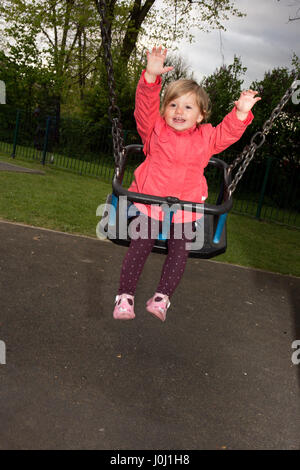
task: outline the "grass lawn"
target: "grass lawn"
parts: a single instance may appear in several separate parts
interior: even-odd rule
[[[111,185],[98,178],[78,175],[65,170],[58,170],[48,166],[44,168],[38,163],[18,160],[14,161],[7,157],[1,155],[0,160],[26,167],[45,171],[45,175],[17,173],[0,171],[0,218],[7,220],[78,234],[96,237],[96,226],[99,221],[96,212],[98,205],[104,203],[107,195],[111,190]],[[218,256],[215,260],[244,266],[257,268],[285,274],[300,276],[299,231],[275,224],[262,222],[243,216],[236,215],[231,213],[228,218],[227,228],[228,240],[227,252],[223,255]]]

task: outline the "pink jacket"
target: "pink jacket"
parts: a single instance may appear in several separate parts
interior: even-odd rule
[[[208,195],[208,190],[204,170],[213,154],[217,154],[239,140],[246,128],[252,121],[254,116],[250,110],[246,121],[240,121],[236,116],[235,108],[226,116],[220,124],[214,127],[210,124],[205,124],[180,132],[168,126],[159,111],[160,103],[161,77],[157,77],[156,83],[150,84],[146,82],[143,71],[136,90],[136,98],[135,117],[138,131],[144,145],[145,161],[134,171],[134,180],[128,190],[135,192],[164,197],[171,196],[187,201],[203,203]],[[135,202],[136,207],[142,212],[158,220],[163,220],[162,210],[158,207],[150,211],[150,207]],[[198,219],[203,217],[199,214],[185,211],[184,222]],[[171,221],[178,223],[183,221],[183,211],[178,210]]]

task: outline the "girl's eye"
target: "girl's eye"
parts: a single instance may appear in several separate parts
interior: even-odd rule
[[[176,107],[176,104],[175,103],[171,103],[170,106],[171,107]]]
[[[188,109],[192,109],[192,107],[188,105],[185,107]]]

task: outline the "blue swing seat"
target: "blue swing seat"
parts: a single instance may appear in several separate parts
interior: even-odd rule
[[[127,246],[131,243],[128,228],[132,219],[130,208],[135,201],[144,204],[165,204],[169,207],[176,205],[178,208],[195,212],[202,212],[204,215],[200,221],[193,222],[195,235],[194,240],[190,240],[191,248],[189,252],[189,257],[204,258],[208,259],[225,252],[227,245],[226,219],[233,203],[232,198],[228,191],[228,187],[231,181],[229,172],[227,171],[228,165],[223,161],[213,156],[208,163],[223,172],[223,176],[219,193],[216,205],[206,203],[197,205],[193,202],[183,201],[173,197],[160,198],[160,197],[131,192],[122,187],[122,182],[127,158],[130,153],[142,152],[142,145],[130,145],[125,148],[124,158],[120,166],[120,170],[115,172],[112,184],[113,192],[107,196],[106,205],[106,209],[98,226],[101,234],[117,244]],[[170,210],[165,213],[165,218],[162,231],[158,236],[152,251],[165,254],[169,251],[167,242],[169,226],[173,214]],[[127,217],[127,230],[125,238],[120,226],[120,215]],[[128,201],[125,208],[123,204],[120,209],[120,196],[126,196]],[[134,216],[138,215],[138,211],[134,211]],[[199,239],[201,247],[199,248]]]

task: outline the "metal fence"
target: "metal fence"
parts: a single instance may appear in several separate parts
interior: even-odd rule
[[[58,168],[68,169],[79,174],[99,177],[109,183],[112,179],[114,170],[112,150],[112,137],[110,128],[104,128],[91,122],[67,118],[60,118],[59,126],[54,117],[29,114],[21,110],[16,111],[6,105],[0,107],[0,152],[16,158],[34,160],[44,165],[48,164]],[[257,158],[250,165],[234,194],[233,212],[255,217],[261,220],[271,221],[281,223],[294,228],[300,228],[300,187],[299,168],[279,162],[273,157],[262,158],[258,150]],[[209,193],[208,202],[215,203],[220,183],[218,173],[213,168],[207,167],[205,175],[208,181]],[[143,155],[133,155],[128,161],[123,181],[125,186],[129,186],[132,180],[134,170],[143,159]],[[137,132],[130,130],[124,130],[124,140],[126,145],[140,142]],[[229,163],[237,156],[232,148],[220,155]]]

